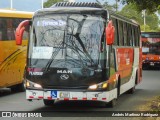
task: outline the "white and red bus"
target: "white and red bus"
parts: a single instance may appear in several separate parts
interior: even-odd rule
[[[101,6],[96,3],[73,3],[58,3],[49,8],[37,11],[34,15],[32,21],[23,21],[16,30],[16,41],[17,45],[21,45],[24,28],[30,26],[30,37],[28,47],[27,59],[25,76],[26,84],[26,99],[30,100],[43,100],[45,105],[52,105],[55,100],[93,100],[105,102],[112,106],[114,106],[118,97],[125,92],[133,93],[137,84],[141,81],[142,71],[140,37],[140,28],[138,24],[129,19],[122,17],[102,8]]]
[[[160,32],[143,32],[141,33],[142,49],[142,55],[143,53],[142,58],[143,62],[142,62],[143,64],[142,65],[143,69],[149,68],[153,67],[151,68],[160,68]]]

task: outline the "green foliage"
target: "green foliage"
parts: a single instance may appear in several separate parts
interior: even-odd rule
[[[135,4],[128,4],[130,5],[125,5],[120,12],[117,12],[120,14],[128,18],[132,19],[136,21],[140,24],[143,24],[143,19],[142,14],[137,11],[136,8]]]
[[[156,31],[160,32],[160,27],[158,27]]]
[[[123,9],[118,13],[126,17],[134,20],[138,22],[141,26],[141,30],[144,31],[144,24],[143,26],[144,22],[144,18],[141,12],[138,11],[136,7],[136,4],[131,4],[131,3],[123,7]],[[151,13],[147,11],[146,14],[145,18],[146,20],[146,24],[145,29],[146,27],[145,31],[158,31],[158,27],[159,21],[158,17],[155,13],[149,14]]]
[[[156,10],[160,10],[160,0],[121,0],[121,1],[124,5],[125,3],[130,4],[130,3],[135,4],[138,11],[141,11],[146,9],[148,11],[152,13],[158,11]]]
[[[62,2],[64,0],[47,0],[47,2],[44,2],[44,6],[45,8],[50,7],[54,4],[58,2]]]
[[[103,8],[108,9],[113,11],[117,11],[118,7],[118,5],[116,4],[111,5],[107,3],[109,2],[105,1],[104,1],[103,5],[99,0],[96,0],[97,3],[103,6]]]
[[[141,31],[145,32],[143,31],[148,32],[153,32],[150,28],[150,26],[146,25],[142,25],[140,26],[141,30]]]

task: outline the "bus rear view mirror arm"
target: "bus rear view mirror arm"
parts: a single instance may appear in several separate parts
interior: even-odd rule
[[[114,37],[115,29],[113,25],[112,26],[112,22],[111,19],[108,23],[108,26],[106,28],[106,32],[105,30],[106,34],[106,41],[107,45],[112,45],[114,41]]]
[[[21,45],[22,43],[23,32],[26,30],[27,30],[28,26],[32,23],[31,22],[30,20],[25,20],[21,22],[18,26],[16,30],[15,39],[16,37],[16,45]]]

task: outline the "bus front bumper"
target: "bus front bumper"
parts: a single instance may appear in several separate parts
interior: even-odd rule
[[[160,61],[143,61],[143,65],[142,63],[143,67],[160,67]]]
[[[114,89],[110,91],[96,92],[84,92],[68,91],[52,90],[28,90],[27,88],[26,93],[26,99],[31,100],[39,100],[43,99],[54,100],[92,100],[103,101],[108,102],[115,98],[117,98],[117,89]]]

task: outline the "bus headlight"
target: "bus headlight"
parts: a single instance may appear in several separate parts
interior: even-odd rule
[[[89,86],[89,88],[87,89],[94,90],[99,89],[103,89],[107,88],[108,85],[107,82],[101,82],[103,83],[96,84]]]
[[[26,87],[31,88],[36,88],[41,89],[43,87],[39,84],[35,83],[28,80],[26,82]]]

